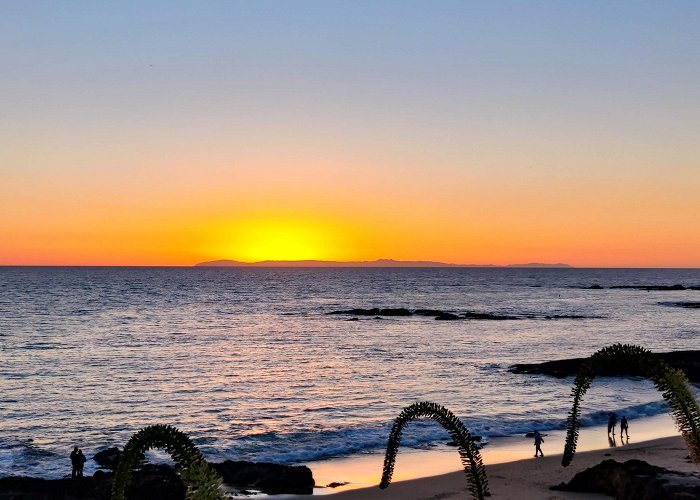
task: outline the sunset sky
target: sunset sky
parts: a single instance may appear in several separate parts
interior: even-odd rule
[[[243,1],[168,2],[5,2],[0,17],[0,264],[131,265],[188,265],[211,259],[259,260],[280,259],[370,260],[380,258],[483,264],[564,262],[577,266],[700,267],[700,2],[590,1]]]

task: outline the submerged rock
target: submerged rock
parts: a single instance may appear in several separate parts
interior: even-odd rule
[[[700,477],[695,473],[682,473],[651,465],[644,461],[638,460],[629,460],[623,463],[610,459],[575,475],[571,481],[553,487],[550,489],[562,491],[603,493],[612,496],[618,500],[656,500],[660,499],[673,500],[686,500],[692,498],[700,498]]]
[[[680,291],[688,289],[695,289],[696,287],[685,288],[685,286],[678,284],[672,285],[619,285],[609,287],[612,289],[632,289],[648,291]]]
[[[379,315],[386,316],[411,316],[413,313],[407,309],[403,308],[388,308],[386,309],[382,309],[379,311]]]
[[[484,313],[467,312],[462,315],[463,319],[478,320],[517,320],[522,318],[515,316]]]
[[[455,314],[446,312],[444,312],[439,315],[435,317],[435,320],[445,321],[454,320],[458,320],[463,319],[463,318]]]
[[[336,315],[343,314],[347,315],[368,316],[373,316],[378,315],[380,310],[377,308],[367,309],[357,308],[353,308],[355,309],[345,310],[333,311],[327,314]]]
[[[443,312],[445,311],[430,309],[417,309],[414,313],[415,315],[424,316],[431,316],[435,317],[440,316],[447,313]]]
[[[682,302],[659,302],[659,305],[662,305],[672,307],[676,307],[692,309],[700,309],[700,302],[686,302],[680,301]]]

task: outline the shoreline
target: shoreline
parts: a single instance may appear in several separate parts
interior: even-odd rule
[[[687,459],[687,450],[681,436],[673,436],[635,443],[610,449],[591,450],[578,453],[570,466],[565,468],[560,465],[561,454],[548,455],[543,458],[531,458],[510,462],[486,464],[486,468],[491,496],[504,499],[593,500],[609,499],[610,496],[600,493],[582,493],[550,490],[550,487],[571,480],[574,475],[607,459],[612,459],[622,462],[632,459],[638,459],[679,472],[688,473],[698,473],[698,468]],[[392,500],[459,499],[470,498],[465,477],[462,471],[398,482],[381,491],[377,486],[346,491],[333,496],[341,500]],[[302,497],[288,496],[289,499]]]
[[[545,439],[543,446],[544,458],[534,459],[532,438],[521,436],[495,437],[480,451],[491,483],[491,470],[501,471],[498,475],[517,476],[517,464],[540,462],[561,469],[560,474],[563,478],[545,486],[548,487],[563,481],[568,481],[577,472],[600,462],[606,453],[627,455],[631,450],[639,450],[637,454],[646,456],[646,460],[654,463],[644,450],[654,447],[657,441],[672,440],[674,448],[684,449],[679,460],[684,460],[688,453],[669,412],[630,421],[631,436],[628,443],[622,445],[617,434],[615,447],[610,446],[605,425],[582,428],[579,436],[576,456],[572,465],[565,469],[560,465],[565,439],[565,430],[548,431],[543,434]],[[431,484],[421,489],[434,488],[435,494],[442,489],[441,484],[445,482],[466,488],[466,482],[456,448],[424,450],[401,449],[396,461],[392,484],[387,490],[379,490],[377,486],[381,476],[384,453],[370,453],[343,458],[305,463],[313,472],[317,484],[313,496],[331,495],[335,498],[373,498],[372,495],[380,494],[384,498],[394,498],[390,492],[404,489],[399,484]],[[586,466],[579,469],[580,457],[596,456],[596,462],[586,459]],[[336,488],[324,487],[331,482],[349,483]],[[297,500],[305,497],[294,495],[285,495],[276,497]],[[667,466],[663,461],[657,464],[672,468],[675,462]],[[552,497],[553,498],[577,498],[570,496]],[[414,498],[409,496],[397,496],[396,498]]]

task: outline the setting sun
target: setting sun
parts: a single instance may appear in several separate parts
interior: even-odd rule
[[[252,262],[268,260],[332,260],[347,250],[348,238],[329,223],[315,221],[274,218],[248,219],[235,222],[223,232],[221,237],[227,241],[222,246],[220,255],[230,259],[246,262]]]

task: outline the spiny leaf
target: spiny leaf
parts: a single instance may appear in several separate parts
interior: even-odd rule
[[[405,408],[395,420],[389,435],[380,488],[387,488],[390,484],[403,430],[410,421],[422,418],[430,418],[436,421],[446,430],[457,445],[460,457],[468,483],[468,489],[474,498],[481,500],[486,496],[490,496],[485,469],[477,444],[462,421],[446,408],[433,402],[420,402]]]
[[[154,425],[142,429],[133,435],[125,447],[119,462],[112,487],[112,500],[124,500],[126,490],[131,478],[132,471],[136,466],[145,451],[154,448],[161,448],[166,450],[176,463],[179,472],[187,488],[186,495],[189,500],[219,500],[224,498],[220,490],[221,479],[218,475],[206,462],[197,448],[187,435],[174,427],[167,425]]]
[[[624,344],[614,344],[598,351],[589,357],[582,365],[577,375],[571,392],[572,406],[567,419],[567,433],[562,465],[567,467],[574,458],[579,433],[580,421],[580,405],[594,378],[599,374],[618,373],[639,375],[651,380],[669,405],[677,426],[683,436],[693,462],[700,465],[700,408],[691,390],[686,376],[682,371],[673,369],[658,356],[640,346]]]

